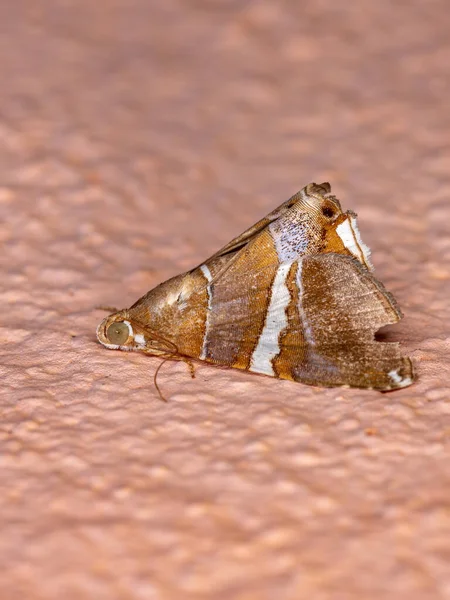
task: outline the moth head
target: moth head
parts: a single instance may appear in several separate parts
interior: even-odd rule
[[[331,192],[331,188],[328,183],[316,184],[308,184],[304,190],[304,201],[308,208],[314,215],[318,227],[322,228],[323,242],[323,251],[328,252],[347,253],[355,258],[370,271],[374,269],[370,260],[370,249],[362,240],[357,223],[356,214],[352,211],[343,212],[339,200]]]
[[[110,349],[116,349],[128,351],[141,351],[152,355],[169,356],[177,353],[176,346],[171,342],[162,338],[155,332],[149,331],[146,327],[141,325],[131,318],[127,309],[124,309],[105,318],[100,324],[97,329],[97,338],[101,344]]]

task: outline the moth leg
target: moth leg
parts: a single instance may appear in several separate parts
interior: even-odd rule
[[[187,365],[190,372],[191,378],[195,379],[195,368],[193,363],[189,358],[185,357],[182,358],[182,359],[186,364]]]

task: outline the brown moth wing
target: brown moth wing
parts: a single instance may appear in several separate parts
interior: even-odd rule
[[[265,230],[269,230],[276,243],[279,261],[291,260],[307,254],[319,252],[336,252],[352,255],[355,245],[359,246],[356,238],[351,241],[351,249],[346,246],[336,229],[345,222],[354,222],[355,215],[350,211],[344,214],[338,199],[331,194],[331,186],[327,181],[321,184],[310,183],[262,219],[234,239],[204,262],[206,265],[219,258],[230,259],[217,276],[232,264],[232,258],[236,256],[237,252],[250,243]],[[369,257],[364,255],[368,249],[361,243],[363,247],[358,250],[359,257],[362,263],[371,268]]]
[[[411,361],[401,356],[399,344],[375,341],[375,333],[383,326],[397,322],[402,317],[393,297],[355,258],[332,253],[311,256],[291,263],[262,265],[263,256],[267,256],[263,235],[258,239],[258,248],[236,261],[225,274],[212,285],[212,310],[208,317],[203,356],[206,361],[309,384],[330,387],[343,386],[374,389],[386,391],[410,385],[414,378]]]
[[[272,222],[283,216],[295,205],[302,201],[302,195],[313,191],[319,194],[329,194],[331,190],[330,184],[326,182],[319,185],[314,183],[310,184],[294,195],[248,229],[232,240],[212,256],[209,260],[219,256],[223,256],[229,253],[240,249],[254,238]]]
[[[206,265],[210,261],[236,252],[248,244],[273,223],[271,230],[275,238],[282,237],[282,232],[289,233],[297,256],[307,253],[307,244],[297,243],[309,236],[314,243],[310,245],[309,251],[326,251],[327,244],[326,235],[334,220],[345,220],[349,213],[343,213],[339,200],[331,194],[331,187],[328,181],[320,184],[310,183],[252,226],[231,241],[205,261]],[[325,219],[322,211],[325,207],[331,210],[334,215]],[[344,246],[338,248],[335,241],[333,250],[345,252]]]
[[[297,323],[291,332],[285,330],[280,339],[281,350],[272,363],[278,376],[314,385],[371,388],[385,391],[410,385],[415,380],[411,360],[401,355],[399,344],[375,341],[375,333],[383,326],[397,322],[402,315],[394,299],[376,279],[354,258],[331,253],[308,257],[298,262],[295,278],[297,285],[295,293],[291,294],[290,309]],[[299,339],[295,340],[295,329],[302,342],[299,346]]]
[[[227,266],[217,277],[212,276],[208,289],[208,311],[202,350],[200,358],[207,361],[243,369],[249,369],[252,354],[255,348],[264,325],[267,309],[267,302],[279,265],[273,239],[265,229],[244,246]]]
[[[249,367],[252,353],[264,324],[267,307],[267,298],[279,266],[274,243],[268,231],[263,231],[235,254],[211,259],[192,271],[162,283],[139,300],[129,309],[108,317],[100,327],[100,332],[106,331],[111,321],[127,319],[130,323],[133,331],[142,331],[145,338],[147,351],[152,354],[151,332],[157,332],[160,337],[175,345],[180,354],[218,364],[245,369]],[[106,342],[104,335],[100,341]]]

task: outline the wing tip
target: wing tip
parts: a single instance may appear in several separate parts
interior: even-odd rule
[[[409,357],[404,357],[402,360],[402,365],[398,368],[391,369],[387,374],[388,380],[390,381],[390,385],[381,391],[391,391],[408,387],[414,383],[417,379],[413,364]]]

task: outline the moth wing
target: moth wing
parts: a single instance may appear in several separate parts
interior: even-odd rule
[[[327,181],[321,184],[311,183],[288,199],[262,219],[232,240],[207,260],[218,258],[239,250],[250,242],[259,234],[271,223],[284,217],[293,206],[304,201],[305,195],[307,196],[311,194],[323,197],[331,197],[340,209],[339,203],[335,197],[331,195],[331,186]]]
[[[410,360],[401,356],[399,344],[374,341],[379,327],[399,321],[401,314],[393,298],[377,280],[354,258],[333,253],[321,254],[282,264],[269,259],[263,247],[253,249],[250,245],[221,276],[212,283],[210,289],[212,304],[208,317],[202,358],[208,361],[319,386],[344,386],[387,390],[410,385],[414,377]],[[264,234],[253,243],[264,246]]]
[[[240,249],[251,241],[260,233],[272,222],[283,216],[294,204],[298,202],[301,197],[301,190],[294,195],[252,226],[232,240],[212,256],[211,256],[209,260],[215,258],[234,252]],[[330,189],[329,184],[322,184],[322,186],[328,186],[326,189]]]
[[[291,261],[312,252],[332,251],[337,252],[349,252],[339,239],[338,245],[331,243],[331,249],[326,247],[324,240],[326,233],[325,224],[327,229],[332,230],[330,224],[322,221],[318,224],[320,209],[324,202],[330,203],[336,215],[340,215],[339,222],[348,219],[349,213],[343,213],[339,201],[331,193],[331,187],[329,183],[325,182],[321,184],[310,183],[262,219],[234,239],[200,265],[190,271],[192,273],[204,267],[212,274],[211,284],[224,276],[225,272],[236,265],[235,271],[241,268],[240,264],[241,259],[249,256],[249,252],[258,252],[262,246],[266,246],[269,238],[275,254],[270,247],[269,253],[274,263]],[[265,239],[263,244],[256,243],[261,237]]]
[[[207,286],[208,303],[203,346],[200,358],[212,362],[244,369],[249,368],[249,361],[264,324],[267,306],[267,298],[279,268],[279,264],[274,244],[267,230],[263,230],[246,244],[223,265],[225,256],[209,261],[199,268],[208,274],[209,282]]]
[[[387,292],[383,285],[353,257],[330,253],[308,257],[299,261],[296,276],[298,288],[298,298],[297,302],[299,325],[303,339],[303,353],[300,358],[293,338],[287,333],[281,341],[282,350],[274,363],[274,368],[290,365],[290,372],[294,380],[312,384],[318,383],[323,386],[344,386],[390,390],[410,385],[414,379],[413,368],[410,359],[402,356],[399,344],[376,341],[375,334],[381,327],[398,322],[402,315],[392,295]]]

